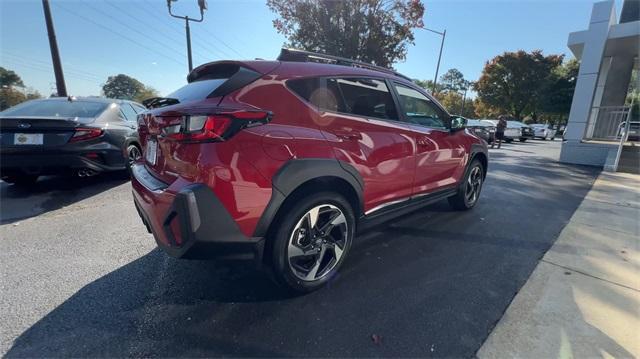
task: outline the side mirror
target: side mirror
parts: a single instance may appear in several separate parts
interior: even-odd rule
[[[450,122],[450,127],[451,131],[456,131],[465,128],[467,124],[467,120],[464,118],[460,117],[452,116]]]

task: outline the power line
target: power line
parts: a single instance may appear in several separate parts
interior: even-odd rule
[[[10,57],[9,60],[16,61],[22,61],[31,62],[32,64],[48,66],[51,67],[53,63],[40,60],[27,58],[23,56],[18,55],[10,53],[5,51],[2,56],[6,56]],[[93,73],[85,71],[71,68],[67,65],[65,68],[65,73],[76,73],[83,76],[92,77],[98,80],[101,78]],[[10,58],[14,58],[13,60]]]
[[[244,58],[244,55],[241,54],[232,47],[218,37],[214,34],[205,28],[203,27],[202,29],[219,42],[223,45],[242,58]]]
[[[96,22],[61,5],[61,4],[57,3],[57,6],[61,9],[86,21],[93,24],[98,26],[109,32],[111,32],[128,41],[140,47],[156,54],[172,61],[180,65],[180,66],[184,66],[184,64],[177,60],[153,49],[146,46],[137,41],[132,39],[127,36],[115,31],[112,29],[106,26]]]
[[[21,67],[43,72],[50,74],[52,74],[52,70],[47,65],[46,67],[42,65],[40,66],[32,64],[21,62],[14,62],[11,66],[15,68],[19,68]],[[69,77],[74,78],[95,84],[96,84],[96,80],[94,79],[75,74],[71,73],[65,73],[65,75]],[[8,61],[11,62],[15,60]]]
[[[132,27],[116,18],[101,10],[89,4],[89,8],[98,13],[99,13],[108,18],[130,30],[144,37],[149,40],[154,42],[161,46],[168,47],[166,43],[161,42]],[[177,51],[175,48],[169,48],[172,50]]]
[[[154,32],[159,33],[162,27],[156,26],[146,21],[142,22],[140,17],[136,17],[130,14],[124,9],[111,2],[105,1],[104,3],[124,14],[136,22],[149,26],[154,29]],[[182,42],[184,39],[180,36],[174,32],[164,32],[163,35],[168,38],[171,37],[174,42]],[[200,57],[206,57],[196,49],[194,49],[194,53]],[[157,18],[154,14],[151,18]],[[146,19],[145,17],[141,19]]]
[[[221,58],[231,58],[234,56],[231,56],[224,50],[220,48],[216,48],[212,45],[209,45],[209,44],[208,40],[204,39],[201,35],[196,32],[193,33],[193,34],[195,38],[202,42],[202,43],[199,44],[204,47],[205,46],[202,45],[207,44],[207,46],[211,46],[212,52],[216,52],[218,53],[218,57]],[[220,54],[223,56],[219,56]]]
[[[202,38],[196,31],[192,34],[201,41],[200,46],[205,47],[204,45],[210,46],[209,51],[215,54],[216,57],[221,58],[231,58],[235,56],[230,56],[226,51],[218,47],[212,46],[209,40]],[[173,26],[177,31],[182,32],[183,28],[175,22],[168,22],[169,26]],[[150,1],[146,0],[144,1],[152,7],[150,8],[156,8],[154,3]],[[148,12],[146,7],[143,7],[144,11],[151,15],[150,16],[154,17],[158,16]]]

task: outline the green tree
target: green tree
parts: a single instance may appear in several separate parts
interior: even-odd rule
[[[640,87],[639,70],[634,68],[632,71],[631,78],[625,102],[626,105],[632,106],[630,115],[632,121],[638,121],[640,118]]]
[[[562,122],[568,118],[578,75],[579,67],[579,63],[576,59],[572,59],[552,69],[542,93],[538,98],[538,103],[535,108],[540,112],[542,118],[551,123]]]
[[[109,76],[106,83],[102,86],[103,95],[109,98],[130,100],[141,101],[148,98],[157,96],[157,91],[154,89],[146,86],[135,78],[123,74],[119,74],[114,76]]]
[[[413,82],[417,85],[430,92],[433,90],[433,81],[431,80],[424,80],[414,79]]]
[[[27,100],[41,98],[40,93],[30,88],[25,88],[24,84],[20,76],[13,71],[0,67],[0,112],[8,108],[16,105]]]
[[[464,79],[464,75],[457,69],[454,68],[449,70],[444,74],[440,77],[438,87],[440,91],[454,91],[459,92],[469,88],[469,82]]]
[[[133,98],[133,100],[140,103],[145,100],[150,98],[157,97],[159,96],[158,91],[151,87],[145,86],[144,88],[137,93],[136,94]]]
[[[0,87],[4,88],[9,87],[24,87],[23,81],[14,71],[3,68],[5,67],[0,67]]]
[[[285,35],[289,42],[287,46],[298,48],[309,51],[318,52],[345,57],[375,64],[381,66],[389,67],[396,61],[405,59],[408,45],[414,42],[413,28],[423,27],[424,6],[420,0],[281,0],[267,0],[268,7],[280,17],[272,22],[277,31]]]
[[[503,111],[518,119],[522,119],[526,113],[533,113],[534,119],[538,111],[537,107],[541,102],[547,88],[553,70],[562,63],[563,55],[554,55],[544,56],[541,51],[537,50],[530,53],[521,50],[516,52],[506,52],[502,55],[497,56],[490,61],[486,63],[480,78],[476,83],[474,87],[481,101],[493,108]]]

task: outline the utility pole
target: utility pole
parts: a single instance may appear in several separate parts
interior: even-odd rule
[[[167,5],[169,13],[172,17],[186,20],[185,21],[186,39],[187,44],[187,48],[188,66],[189,72],[191,72],[193,68],[192,62],[191,41],[189,21],[198,22],[203,22],[203,14],[207,7],[206,0],[198,0],[198,5],[200,9],[200,14],[201,16],[199,20],[194,19],[187,17],[189,16],[184,16],[174,15],[171,10],[171,3],[178,0],[167,0]]]
[[[432,32],[441,36],[442,36],[441,44],[438,59],[437,66],[434,78],[433,85],[433,93],[435,93],[437,89],[437,81],[440,64],[443,47],[446,35],[446,29],[442,32],[441,32],[426,28],[422,28],[425,30]]]
[[[42,0],[48,36],[53,65],[57,91],[57,96],[66,97],[68,96],[61,63],[59,52],[56,39],[55,32],[48,0]]]

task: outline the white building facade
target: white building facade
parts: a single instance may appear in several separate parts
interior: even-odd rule
[[[588,29],[571,33],[568,40],[568,46],[576,58],[580,60],[580,67],[560,157],[561,162],[599,166],[609,169],[618,162],[621,134],[627,121],[631,120],[630,107],[625,102],[633,71],[638,69],[638,55],[640,51],[640,0],[625,0],[619,22],[617,18],[614,0],[594,3]]]

